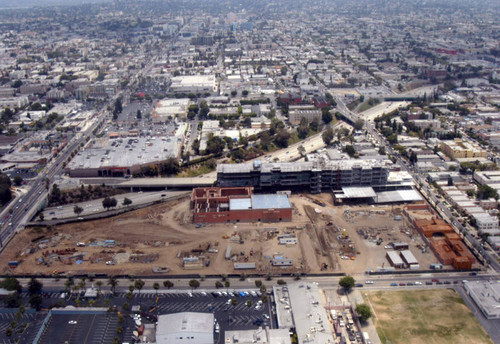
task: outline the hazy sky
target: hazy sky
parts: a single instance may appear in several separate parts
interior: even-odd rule
[[[110,0],[0,0],[0,8],[10,8],[31,7],[36,6],[57,5],[71,5],[87,3],[91,3],[108,1]]]

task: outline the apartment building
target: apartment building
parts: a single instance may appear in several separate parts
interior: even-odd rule
[[[453,159],[470,158],[475,158],[486,157],[487,152],[478,145],[474,143],[466,141],[457,138],[453,140],[442,141],[440,147],[443,152],[448,156]]]

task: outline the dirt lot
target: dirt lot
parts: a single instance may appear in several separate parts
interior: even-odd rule
[[[324,251],[328,253],[330,265],[336,269],[348,273],[360,273],[370,269],[374,270],[390,266],[386,258],[387,251],[384,247],[393,242],[406,242],[419,263],[421,269],[428,269],[430,264],[439,262],[430,250],[423,251],[424,242],[414,227],[402,213],[404,205],[395,206],[387,205],[353,205],[333,206],[331,195],[324,194],[311,197],[300,197],[294,201],[296,205],[303,204],[307,209],[308,205],[313,209],[308,213],[318,235],[316,242],[320,244],[324,243]],[[310,202],[315,199],[326,203],[326,208]],[[396,220],[396,216],[401,216],[400,220]],[[381,240],[379,245],[376,243]]]
[[[489,343],[493,342],[475,318],[458,293],[451,289],[435,289],[433,290],[409,291],[383,291],[363,293],[365,299],[374,311],[374,320],[381,343],[428,344],[437,343],[442,344]]]
[[[8,261],[19,260],[19,265],[16,269],[16,273],[49,273],[53,272],[135,274],[152,274],[152,267],[166,267],[171,274],[191,273],[208,274],[220,274],[232,272],[234,262],[255,262],[259,272],[281,272],[314,271],[319,265],[314,256],[307,253],[312,243],[309,232],[311,227],[306,218],[296,210],[294,223],[264,223],[218,224],[208,225],[197,228],[191,221],[188,198],[150,207],[108,219],[75,223],[51,228],[29,228],[17,235],[0,257],[0,264],[3,273],[10,270],[7,266]],[[293,259],[293,267],[272,267],[269,261],[274,255]],[[277,236],[287,233],[296,235],[301,245],[279,245]],[[200,256],[199,265],[192,264],[193,270],[184,270],[182,257]],[[225,260],[225,254],[228,244],[232,247],[233,260]],[[85,243],[85,247],[78,247],[76,243]],[[210,260],[210,267],[205,267],[206,260]],[[111,261],[116,265],[106,265]]]
[[[151,274],[154,267],[160,272],[168,272],[172,274],[194,273],[204,275],[213,274],[234,273],[234,262],[256,263],[256,271],[262,273],[284,273],[332,271],[344,271],[348,273],[364,272],[368,268],[387,266],[384,247],[390,241],[404,241],[410,243],[410,249],[421,263],[421,268],[428,268],[428,264],[438,262],[431,253],[421,254],[419,237],[406,221],[394,221],[394,214],[399,214],[401,209],[394,207],[348,206],[334,207],[329,194],[321,194],[313,197],[308,195],[292,195],[293,223],[260,223],[212,224],[198,228],[192,223],[188,199],[165,203],[107,219],[69,224],[50,228],[30,228],[17,235],[0,257],[1,272],[10,270],[7,265],[8,261],[19,260],[15,273],[41,273],[48,274],[52,272],[134,274]],[[294,245],[280,245],[277,237],[284,234],[296,235],[298,242]],[[271,266],[271,260],[275,257],[292,260],[292,266]],[[356,232],[360,229],[372,233],[371,237],[365,239]],[[225,260],[226,249],[231,244],[231,260]],[[383,243],[378,247],[374,242],[379,238],[383,238]],[[80,248],[76,243],[85,243]]]

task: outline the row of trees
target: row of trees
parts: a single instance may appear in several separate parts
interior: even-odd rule
[[[21,306],[21,302],[20,295],[22,291],[22,287],[19,281],[15,278],[11,277],[8,277],[0,282],[0,287],[12,292],[6,299],[6,306],[9,308],[17,308]],[[30,297],[29,302],[30,306],[36,309],[37,311],[40,310],[42,303],[42,295],[43,284],[34,278],[31,278],[28,284],[28,288],[27,290]]]
[[[19,281],[15,278],[11,277],[7,277],[0,282],[0,287],[13,292],[6,300],[7,307],[16,308],[21,306],[20,294],[22,291],[22,287]],[[43,284],[34,278],[30,278],[27,290],[30,296],[29,303],[35,310],[40,310],[43,302],[42,296]],[[86,281],[83,277],[80,282],[76,285],[73,276],[68,276],[65,283],[66,291],[72,291],[77,292],[85,288]],[[125,297],[130,301],[133,297],[133,291],[137,290],[139,294],[146,284],[142,279],[137,279],[128,287],[129,291]],[[365,321],[371,317],[372,313],[370,307],[365,304],[357,304],[356,311],[361,321]],[[343,288],[344,292],[347,293],[355,286],[355,279],[351,276],[345,276],[339,282],[339,286]],[[115,276],[110,276],[107,282],[113,295],[115,294],[119,281]],[[230,285],[230,281],[223,275],[222,281],[216,281],[214,286],[218,289],[223,288],[229,289]],[[255,286],[264,294],[262,301],[267,303],[267,297],[265,293],[267,289],[261,280],[255,280]],[[200,281],[193,279],[189,281],[189,285],[193,290],[199,288]],[[163,281],[163,286],[168,289],[174,288],[174,283],[169,280]],[[160,287],[159,282],[153,282],[153,289],[158,291]],[[99,294],[103,283],[101,280],[95,283],[99,290]],[[282,280],[278,280],[279,286],[287,283]],[[234,299],[230,302],[235,305],[238,301]],[[298,274],[296,279],[301,279]],[[245,279],[244,274],[241,278]]]
[[[180,172],[181,168],[179,162],[176,158],[170,157],[165,162],[158,164],[152,164],[141,168],[140,175],[148,177],[163,176],[167,176],[174,175]]]
[[[11,181],[9,177],[6,174],[0,173],[0,204],[3,205],[7,203],[11,200],[12,197],[10,187],[11,189]]]
[[[120,190],[108,187],[104,185],[97,185],[95,186],[89,185],[85,188],[82,184],[80,188],[68,190],[61,190],[57,184],[53,184],[51,190],[49,194],[49,206],[61,205],[70,203],[83,202],[87,201],[101,198],[106,197],[111,197],[122,192]],[[47,179],[45,183],[47,188],[48,188],[51,182]]]

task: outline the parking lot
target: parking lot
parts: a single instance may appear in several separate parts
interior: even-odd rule
[[[3,309],[0,313],[0,343],[4,344],[11,343],[32,343],[45,317],[46,313],[33,313],[25,312],[20,318],[16,317],[16,309]],[[10,325],[14,322],[17,324],[11,336],[7,336],[6,331],[7,329],[13,327]]]
[[[117,314],[56,314],[51,316],[43,333],[38,343],[59,343],[78,344],[89,343],[87,344],[111,343],[116,335],[116,329],[118,326]]]
[[[266,302],[262,302],[262,295],[254,291],[221,290],[192,291],[172,291],[158,292],[147,290],[139,292],[135,291],[133,300],[128,301],[125,292],[120,292],[115,296],[105,295],[95,302],[95,307],[103,307],[103,300],[108,298],[126,318],[123,324],[118,324],[118,315],[112,312],[105,314],[82,314],[76,309],[74,314],[66,315],[54,314],[50,319],[48,325],[41,338],[40,343],[110,343],[117,334],[116,330],[120,325],[123,331],[121,339],[125,342],[131,341],[136,327],[134,320],[120,308],[126,302],[132,306],[137,305],[141,306],[143,323],[148,323],[160,315],[182,312],[194,312],[213,313],[219,328],[215,333],[215,343],[223,343],[224,332],[230,330],[242,330],[268,326],[272,329],[276,327],[275,311],[270,300],[270,295]],[[24,314],[18,324],[30,324],[23,331],[19,333],[17,338],[22,335],[24,342],[32,342],[47,315],[46,311],[36,313]],[[70,298],[64,297],[63,292],[51,291],[43,294],[43,305],[45,309],[55,304],[76,305],[76,295]],[[8,308],[6,313],[0,312],[0,343],[15,343],[14,338],[6,336],[5,331],[15,319],[15,312]],[[22,304],[28,307],[29,296],[27,292],[21,292]],[[86,307],[82,297],[79,302],[81,307]],[[0,307],[6,307],[5,300],[2,300]]]
[[[216,320],[219,325],[221,334],[229,330],[240,330],[256,328],[260,326],[274,328],[276,323],[273,315],[275,313],[269,300],[265,303],[259,304],[261,297],[252,295],[242,296],[235,292],[232,297],[228,292],[220,290],[220,297],[216,292],[170,293],[143,293],[136,295],[132,304],[139,304],[145,311],[157,316],[162,314],[166,314],[182,312],[213,312]],[[223,335],[219,339],[216,332],[216,343],[223,343]],[[120,298],[125,297],[125,293],[121,293],[116,297]],[[231,302],[234,298],[236,304]]]

